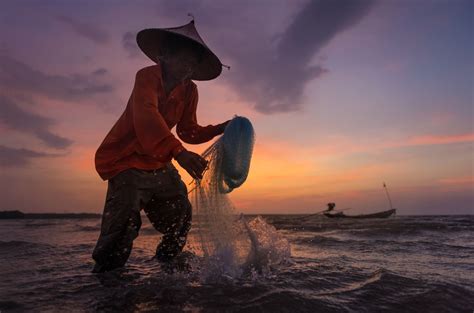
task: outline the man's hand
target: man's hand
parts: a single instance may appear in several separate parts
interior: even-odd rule
[[[194,179],[202,179],[203,171],[206,169],[208,162],[198,154],[185,150],[184,150],[175,157],[180,166],[186,170]]]
[[[228,120],[220,124],[218,124],[219,130],[219,134],[223,134],[227,125],[231,120]]]

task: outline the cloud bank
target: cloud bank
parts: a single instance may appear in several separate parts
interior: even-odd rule
[[[30,134],[39,139],[45,144],[50,147],[60,149],[66,148],[72,144],[72,141],[66,138],[57,135],[51,132],[49,129],[54,123],[53,119],[41,116],[34,113],[28,112],[22,109],[11,99],[4,96],[0,95],[0,122],[9,128],[18,131]]]
[[[110,41],[109,35],[104,31],[88,23],[81,22],[68,16],[64,15],[59,15],[55,18],[62,23],[70,27],[73,31],[79,35],[92,41],[97,44],[104,44]]]
[[[301,110],[304,102],[303,96],[304,88],[308,82],[320,77],[330,70],[319,64],[312,64],[312,60],[321,50],[327,44],[340,33],[354,26],[368,14],[374,5],[374,0],[313,0],[302,3],[297,1],[296,13],[282,29],[275,29],[275,25],[267,26],[275,22],[267,13],[269,3],[229,2],[225,4],[208,1],[192,1],[166,2],[159,5],[162,16],[184,16],[184,12],[193,12],[196,17],[196,25],[204,39],[209,38],[219,52],[224,51],[220,56],[223,63],[230,58],[232,68],[228,74],[224,71],[225,80],[246,100],[259,112],[267,114]],[[289,3],[284,3],[280,10],[288,10]],[[272,11],[279,11],[276,3]]]
[[[0,167],[23,167],[29,164],[32,159],[44,157],[57,156],[57,155],[26,149],[20,148],[22,149],[13,148],[2,145],[0,145]]]
[[[86,75],[84,74],[58,75],[45,73],[32,67],[25,63],[5,54],[0,54],[0,87],[7,89],[11,89],[20,91],[31,94],[36,94],[46,96],[53,99],[57,99],[67,101],[72,101],[87,98],[97,94],[108,93],[114,90],[112,85],[100,82],[97,78],[99,74],[104,73],[104,69],[100,69],[94,73]]]
[[[38,139],[48,147],[56,149],[65,149],[74,144],[72,140],[53,133],[50,129],[56,122],[53,118],[43,116],[27,110],[27,106],[20,106],[18,101],[9,94],[16,94],[18,99],[26,94],[29,98],[28,102],[35,102],[38,96],[70,102],[86,99],[97,94],[109,93],[115,89],[111,85],[100,82],[100,78],[108,72],[105,68],[99,68],[88,74],[55,75],[46,73],[36,69],[23,62],[16,59],[5,53],[0,53],[0,124],[11,130],[22,132]],[[19,149],[2,145],[0,151],[1,166],[26,166],[33,158],[55,156],[53,154],[25,149]]]

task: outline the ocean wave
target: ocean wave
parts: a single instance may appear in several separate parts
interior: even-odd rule
[[[443,233],[452,232],[470,232],[474,231],[474,218],[468,217],[450,219],[433,217],[428,218],[424,217],[419,218],[415,217],[398,217],[386,219],[371,219],[363,220],[343,219],[339,220],[335,219],[331,220],[321,218],[313,219],[289,219],[280,218],[273,222],[274,217],[269,219],[277,229],[281,229],[299,232],[306,232],[308,231],[321,233],[333,230],[337,230],[349,232],[363,236],[383,236],[388,235],[415,236],[429,232]]]
[[[370,284],[377,282],[384,279],[384,275],[386,276],[388,275],[386,269],[379,269],[372,273],[367,277],[361,280],[357,281],[351,282],[342,287],[340,287],[333,289],[326,290],[322,292],[316,293],[316,296],[323,296],[335,294],[339,294],[348,292],[352,292],[364,288]]]
[[[317,236],[303,238],[299,238],[291,241],[291,243],[295,244],[312,245],[346,245],[350,243],[351,242],[355,242],[357,241],[346,240],[342,240],[337,238],[324,236],[316,235]]]
[[[8,312],[13,312],[19,310],[23,308],[23,306],[21,303],[13,301],[1,301],[0,299],[0,311],[4,310]]]
[[[34,248],[53,247],[53,246],[48,244],[42,243],[31,242],[27,241],[22,241],[15,240],[11,241],[0,241],[0,248],[7,248],[5,249],[12,248],[26,248],[24,247]]]
[[[45,221],[37,222],[39,221],[32,221],[34,222],[29,222],[23,225],[26,228],[38,228],[43,227],[56,226],[57,224],[57,223]]]
[[[151,235],[160,234],[149,224],[144,224],[134,244],[133,253],[124,268],[101,275],[89,273],[94,264],[91,255],[96,237],[92,232],[100,232],[100,225],[95,222],[74,220],[61,221],[62,227],[42,225],[40,229],[23,228],[25,221],[9,222],[9,227],[0,229],[0,264],[2,275],[0,290],[5,292],[0,302],[0,310],[7,312],[54,312],[66,307],[82,312],[95,311],[212,312],[410,312],[469,312],[474,306],[474,286],[471,276],[473,248],[470,231],[474,224],[471,218],[406,217],[384,220],[335,222],[330,219],[300,223],[286,222],[285,217],[278,216],[279,233],[291,241],[292,261],[273,268],[265,275],[252,271],[236,279],[229,279],[224,276],[209,283],[201,277],[206,264],[195,256],[186,260],[191,266],[190,272],[168,273],[152,258],[158,239]],[[191,244],[198,235],[194,227],[189,238]],[[58,230],[68,231],[59,237],[54,237]],[[445,223],[447,227],[436,227],[440,223]],[[27,238],[43,242],[30,242]]]
[[[360,312],[371,312],[375,309],[379,310],[384,308],[396,311],[411,312],[418,312],[422,311],[431,312],[463,312],[467,308],[472,308],[474,303],[473,293],[469,289],[456,285],[444,282],[435,282],[425,279],[418,279],[407,277],[388,271],[383,271],[381,278],[363,286],[359,289],[351,292],[351,304],[363,308]]]
[[[6,255],[10,257],[14,256],[19,257],[42,255],[46,253],[53,253],[56,251],[57,247],[51,244],[33,242],[12,240],[14,241],[0,241],[0,254]]]
[[[89,225],[82,225],[77,224],[75,225],[75,229],[74,231],[92,232],[96,232],[100,231],[100,225],[91,226]]]
[[[294,244],[312,247],[329,248],[335,248],[349,250],[387,250],[394,253],[397,252],[430,252],[438,254],[454,254],[461,258],[474,253],[474,248],[469,246],[463,246],[459,244],[454,244],[447,242],[433,240],[432,242],[421,238],[406,240],[401,239],[395,236],[392,238],[387,239],[371,238],[365,238],[345,236],[330,236],[314,235],[316,236],[297,238],[293,239],[290,243]]]

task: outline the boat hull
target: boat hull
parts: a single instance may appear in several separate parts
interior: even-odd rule
[[[366,218],[387,218],[395,214],[396,210],[397,209],[393,209],[385,211],[374,213],[373,214],[353,215],[346,215],[343,213],[329,214],[331,213],[324,213],[325,216],[329,218],[351,218],[355,219]]]

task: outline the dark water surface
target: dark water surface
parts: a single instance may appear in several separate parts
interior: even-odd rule
[[[197,258],[190,271],[170,273],[151,260],[160,236],[145,219],[127,266],[123,269],[102,275],[90,274],[93,263],[90,256],[99,232],[100,219],[0,220],[0,312],[7,312],[474,312],[474,216],[440,216],[396,217],[388,219],[353,220],[338,220],[315,217],[276,215],[263,217],[290,241],[292,258],[288,262],[262,274],[253,273],[239,278],[224,277],[219,281],[203,282]],[[188,248],[194,252],[196,234],[192,231]]]

